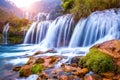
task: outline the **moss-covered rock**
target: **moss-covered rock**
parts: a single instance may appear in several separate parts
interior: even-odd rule
[[[114,60],[112,59],[113,58],[108,55],[100,51],[96,48],[91,48],[90,51],[86,56],[81,59],[80,59],[79,63],[82,67],[86,67],[93,71],[93,72],[98,73],[107,72],[112,71],[113,72],[116,68],[115,63],[114,65]]]
[[[41,73],[44,69],[44,66],[40,64],[37,64],[33,65],[32,69],[31,69],[33,74],[37,74]]]

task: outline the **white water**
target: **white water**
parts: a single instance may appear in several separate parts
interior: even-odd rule
[[[48,29],[51,22],[52,21],[43,21],[39,22],[33,22],[25,37],[24,42],[24,44],[39,44],[44,38]]]
[[[8,23],[4,26],[3,33],[3,44],[8,44],[7,37],[7,33],[9,29],[10,25],[9,27],[9,23]]]
[[[99,11],[92,13],[89,17],[85,19],[81,19],[76,26],[70,42],[69,47],[77,47],[82,46],[80,47],[89,46],[96,43],[105,41],[113,39],[120,39],[120,13],[116,12],[113,10],[106,10],[104,11],[99,12],[101,11]]]
[[[48,31],[44,40],[41,44],[42,47],[52,48],[59,47],[64,47],[68,46],[72,33],[72,29],[74,29],[74,25],[73,16],[71,15],[65,15],[60,17],[59,16],[56,20],[55,19],[49,27]]]

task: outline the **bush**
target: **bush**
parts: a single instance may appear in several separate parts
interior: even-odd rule
[[[86,17],[92,13],[93,12],[97,10],[103,10],[113,8],[119,8],[120,6],[120,0],[73,0],[75,1],[71,0],[62,0],[63,4],[62,2],[63,12],[67,12],[66,11],[70,13],[73,13],[75,16],[75,18],[80,19],[82,17]]]
[[[62,5],[63,8],[65,13],[68,12],[69,12],[69,11],[73,6],[73,4],[74,0],[62,0],[63,4]]]
[[[37,64],[33,65],[32,69],[32,73],[35,74],[37,74],[43,71],[44,70],[44,66],[40,64]]]
[[[85,67],[91,70],[96,73],[101,73],[105,72],[114,71],[116,69],[113,59],[111,57],[104,53],[95,48],[91,48],[93,49],[90,49],[90,51],[86,56],[81,59],[80,60],[79,62],[80,66]]]

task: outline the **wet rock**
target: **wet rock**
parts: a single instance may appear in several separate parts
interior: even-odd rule
[[[16,66],[18,67],[14,67],[13,70],[14,71],[19,71],[21,68],[21,66]]]
[[[58,52],[54,49],[50,49],[46,51],[44,52],[46,53],[56,53]]]
[[[68,76],[68,80],[84,80],[82,79],[81,79],[77,76],[73,75],[69,75],[71,76]]]
[[[89,74],[85,76],[84,79],[85,80],[102,80],[101,76],[100,76],[96,74]]]
[[[92,47],[95,47],[99,49],[101,51],[107,54],[108,55],[109,55],[115,59],[120,58],[120,51],[119,53],[120,49],[120,41],[118,40],[109,40],[111,41],[107,41],[100,44],[98,44]]]
[[[113,78],[113,77],[115,74],[111,72],[106,72],[108,73],[101,73],[100,75],[106,78]]]
[[[81,69],[77,68],[79,69],[75,72],[73,72],[71,73],[80,77],[85,75],[85,74],[89,72],[90,71],[86,68]]]
[[[115,65],[117,69],[116,68],[116,73],[120,73],[120,40],[109,40],[111,41],[107,41],[100,44],[98,44],[92,47],[93,48],[94,47],[98,49],[102,52],[103,52],[108,55],[112,57],[114,61]]]
[[[33,65],[35,63],[36,59],[37,58],[32,57],[31,56],[26,64],[27,65]]]
[[[65,65],[63,68],[63,71],[67,72],[71,72],[77,70],[77,68],[70,66]]]
[[[35,54],[33,56],[45,53],[42,51],[39,51],[35,52]]]
[[[104,78],[101,80],[114,80],[112,79]],[[118,80],[118,79],[117,78],[117,80]]]
[[[38,58],[37,60],[36,58],[35,64],[39,64],[44,63],[44,59],[42,58]]]
[[[70,66],[74,67],[78,67],[78,64],[74,63],[71,63]]]
[[[51,56],[47,57],[44,57],[44,61],[46,61],[42,64],[47,68],[53,67],[55,63],[57,63],[60,59],[61,61],[61,57]]]
[[[53,67],[55,64],[57,62],[62,58],[54,56],[51,56],[47,57],[49,56],[41,57],[32,57],[34,56],[30,57],[29,61],[23,66],[22,67],[20,70],[20,76],[23,77],[27,77],[32,74],[41,74],[41,72],[45,70],[46,69]],[[44,75],[43,73],[42,75],[44,79],[46,77],[45,73]]]
[[[39,78],[46,79],[47,80],[48,78],[48,74],[47,74],[44,72],[40,74],[39,77]]]
[[[60,76],[60,79],[58,80],[69,80],[68,77],[69,76],[64,75]]]
[[[20,77],[27,77],[32,74],[31,67],[33,66],[26,65],[24,66],[20,69]]]
[[[120,74],[116,75],[113,77],[113,80],[119,80],[120,78]]]
[[[77,57],[73,57],[71,60],[71,64],[75,63],[78,64],[80,58],[82,58],[82,56],[75,56]]]

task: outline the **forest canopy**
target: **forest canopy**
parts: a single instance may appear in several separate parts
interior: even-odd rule
[[[77,17],[77,18],[86,17],[89,15],[93,12],[97,10],[103,10],[113,8],[119,8],[120,6],[120,0],[62,0],[62,4],[63,12],[66,13],[71,13],[78,16]]]

